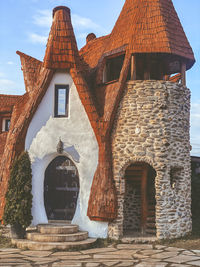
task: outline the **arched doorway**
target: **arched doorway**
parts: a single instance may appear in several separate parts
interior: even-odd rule
[[[156,235],[155,216],[156,201],[155,196],[155,181],[156,173],[154,169],[149,165],[145,163],[136,163],[131,165],[126,169],[125,174],[125,187],[124,210],[123,234],[130,236],[152,235]]]
[[[45,208],[48,219],[53,220],[71,220],[73,219],[76,208],[79,191],[79,178],[77,169],[73,162],[68,158],[64,156],[58,156],[49,164],[45,172],[44,189],[44,200]]]

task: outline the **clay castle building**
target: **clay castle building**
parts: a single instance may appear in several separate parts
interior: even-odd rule
[[[186,86],[186,73],[195,63],[194,55],[173,5],[172,0],[126,0],[118,19],[111,33],[102,37],[96,37],[94,33],[88,34],[85,46],[78,51],[76,39],[71,22],[70,9],[63,6],[56,7],[53,11],[53,20],[43,62],[21,52],[16,52],[20,56],[26,91],[23,96],[0,95],[0,218],[3,213],[10,170],[14,160],[23,150],[27,150],[30,156],[32,166],[33,224],[46,223],[50,220],[69,220],[79,225],[80,229],[88,231],[90,237],[103,237],[118,238],[136,233],[140,235],[154,235],[159,239],[180,237],[191,231],[191,189],[190,152],[190,91]]]

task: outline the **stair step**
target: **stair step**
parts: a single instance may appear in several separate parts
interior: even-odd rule
[[[153,229],[151,228],[155,229],[156,227],[155,228],[155,223],[151,223],[149,222],[147,223],[146,224],[146,228],[150,229],[148,228]]]
[[[71,221],[67,220],[49,220],[49,222],[48,220],[49,224],[71,224]]]
[[[154,223],[155,225],[155,217],[147,217],[147,223]]]
[[[154,210],[155,212],[155,205],[149,205],[148,208],[148,210]]]
[[[151,234],[155,234],[156,236],[156,229],[148,229],[147,227],[146,232],[146,233]]]
[[[72,242],[38,242],[29,240],[21,239],[12,239],[12,244],[17,246],[17,247],[21,249],[38,250],[36,251],[43,250],[51,250],[55,249],[59,250],[63,250],[75,248],[81,248],[79,249],[87,248],[96,241],[96,239],[92,239],[90,238],[82,241]]]
[[[71,234],[43,234],[35,232],[31,232],[33,233],[27,233],[27,239],[32,241],[45,242],[71,242],[80,241],[84,240],[88,238],[88,232],[79,232]]]
[[[153,210],[154,211],[149,210],[147,211],[148,215],[146,216],[150,217],[151,216],[155,216],[155,211]]]
[[[70,234],[77,233],[79,229],[78,225],[74,225],[68,224],[70,225],[62,224],[39,224],[37,227],[38,231],[42,234]]]

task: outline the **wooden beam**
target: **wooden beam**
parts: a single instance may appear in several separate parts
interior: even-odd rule
[[[181,67],[181,73],[182,79],[181,77],[181,82],[183,86],[186,86],[186,63],[184,62],[182,62]]]
[[[145,163],[143,167],[143,172],[141,184],[141,200],[142,204],[141,215],[141,227],[142,233],[145,233],[146,229],[147,214],[148,210],[147,192],[147,185],[148,171],[148,167]]]
[[[145,63],[144,77],[144,80],[150,80],[150,57],[147,53]]]
[[[136,80],[136,57],[137,56],[133,55],[131,57],[131,80]]]

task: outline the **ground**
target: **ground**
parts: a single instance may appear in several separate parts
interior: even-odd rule
[[[200,266],[200,236],[197,230],[196,232],[185,238],[154,243],[152,244],[124,244],[117,242],[112,242],[108,240],[103,241],[99,240],[96,246],[106,246],[100,248],[96,247],[89,250],[73,251],[31,251],[29,250],[25,251],[11,247],[10,239],[3,236],[2,234],[8,234],[8,229],[1,227],[0,230],[0,266],[7,267],[17,266],[24,267],[38,266],[49,267],[60,267],[64,266],[69,267],[94,267],[119,266],[154,267],[179,267]]]
[[[115,247],[111,246],[106,248],[97,248],[88,250],[69,252],[33,251],[24,251],[13,248],[8,248],[0,249],[0,266],[9,267],[13,266],[28,267],[34,266],[53,267],[100,267],[113,266],[118,267],[122,266],[151,267],[179,267],[200,266],[200,250],[188,250],[158,245],[154,247],[150,244],[119,244]]]

